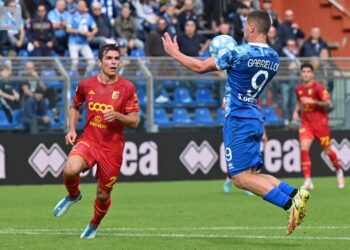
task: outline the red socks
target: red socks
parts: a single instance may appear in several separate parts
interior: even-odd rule
[[[94,214],[93,218],[90,222],[93,226],[98,227],[101,221],[107,212],[110,206],[111,202],[111,197],[110,197],[103,203],[97,198],[95,199],[94,208]]]
[[[309,151],[305,150],[301,150],[301,162],[303,174],[305,179],[310,178],[311,178],[311,163],[309,153]]]
[[[339,160],[338,160],[337,156],[333,150],[330,150],[329,154],[328,155],[330,159],[331,160],[334,167],[335,167],[335,168],[337,172],[340,168]]]
[[[72,179],[67,179],[64,175],[64,185],[65,185],[67,190],[69,194],[69,196],[72,200],[76,198],[78,196],[79,192],[78,185],[79,187],[80,179],[80,175],[78,175]]]

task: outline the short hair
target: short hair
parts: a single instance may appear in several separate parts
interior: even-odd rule
[[[311,69],[312,73],[314,70],[314,69],[311,63],[303,63],[300,67],[301,72],[304,68],[308,68]]]
[[[116,51],[120,53],[119,46],[119,44],[115,43],[111,44],[105,44],[100,46],[98,52],[98,59],[102,60],[103,56],[109,51]]]
[[[271,19],[268,13],[264,11],[260,10],[255,10],[248,14],[247,21],[248,23],[253,22],[255,22],[257,29],[258,32],[263,34],[266,35],[267,35],[271,26]]]

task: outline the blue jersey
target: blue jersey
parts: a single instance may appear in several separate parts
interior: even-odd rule
[[[225,88],[225,100],[226,104],[225,113],[225,117],[229,116],[247,118],[255,118],[261,120],[263,120],[261,112],[257,104],[257,100],[262,91],[275,75],[279,67],[279,60],[277,52],[265,44],[250,43],[237,46],[232,50],[228,50],[224,53],[218,55],[215,59],[216,66],[218,70],[226,70],[227,74],[227,80]]]

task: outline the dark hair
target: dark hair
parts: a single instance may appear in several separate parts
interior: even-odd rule
[[[105,44],[100,46],[98,52],[98,59],[102,60],[103,57],[105,53],[107,53],[109,51],[116,51],[120,53],[119,49],[119,45],[116,43],[112,44]]]
[[[314,71],[314,69],[311,63],[303,63],[300,68],[300,70],[304,70],[302,69],[307,68],[311,69],[311,71]]]
[[[271,19],[268,13],[264,11],[260,10],[255,10],[248,14],[247,21],[249,23],[251,22],[255,22],[257,29],[258,32],[263,34],[267,35],[271,26]]]

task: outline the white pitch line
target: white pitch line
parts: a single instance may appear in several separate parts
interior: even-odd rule
[[[100,233],[102,231],[178,231],[203,230],[245,230],[247,231],[252,230],[261,230],[265,231],[272,230],[282,230],[286,228],[285,226],[265,226],[257,227],[243,226],[221,227],[217,226],[215,227],[173,227],[169,228],[165,227],[155,228],[157,227],[141,228],[127,228],[123,227],[119,228],[105,228],[99,229]],[[46,228],[41,229],[35,228],[36,229],[28,228],[30,229],[22,228],[24,229],[12,228],[0,228],[0,232],[12,232],[10,231],[19,232],[27,232],[25,231],[34,232],[56,232],[77,231],[81,231],[83,228],[65,228],[59,229],[61,228],[53,229]],[[331,230],[350,229],[350,225],[348,226],[299,226],[298,229],[315,230]]]
[[[305,236],[301,237],[289,236],[277,236],[255,235],[231,235],[223,234],[225,235],[207,234],[209,235],[203,234],[145,234],[137,233],[133,234],[113,233],[107,233],[99,232],[98,234],[102,236],[113,236],[128,237],[151,238],[149,237],[158,238],[223,238],[256,239],[267,239],[286,240],[290,239],[294,240],[298,239],[299,240],[316,240],[323,241],[321,240],[342,241],[350,241],[350,237],[327,237],[329,236],[321,237],[323,236],[314,237],[310,236],[310,237]],[[79,235],[75,232],[69,231],[62,232],[56,231],[50,231],[36,232],[16,230],[12,229],[7,231],[3,230],[0,231],[0,234],[13,234],[20,235],[18,234],[29,235]]]

